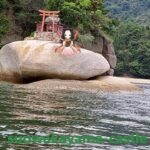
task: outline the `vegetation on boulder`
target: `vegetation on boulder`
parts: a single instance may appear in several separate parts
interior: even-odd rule
[[[81,32],[79,33],[85,36],[79,36],[85,38],[82,40],[85,40],[86,35],[90,35],[90,37],[94,36],[95,37],[103,36],[100,34],[105,31],[107,33],[109,33],[110,30],[112,25],[113,25],[113,20],[108,17],[103,4],[104,4],[103,0],[84,0],[80,1],[76,0],[71,1],[69,0],[48,0],[47,4],[46,5],[48,10],[55,10],[59,9],[61,13],[61,17],[62,23],[66,25],[68,27],[70,27],[78,29]],[[88,36],[86,39],[90,40],[89,39]]]

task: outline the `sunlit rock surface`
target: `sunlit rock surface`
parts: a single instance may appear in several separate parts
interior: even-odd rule
[[[21,82],[24,80],[33,80],[35,81],[41,79],[59,78],[60,79],[89,79],[89,78],[104,74],[106,72],[110,69],[110,66],[106,59],[101,55],[84,49],[81,49],[81,53],[77,53],[71,56],[63,56],[62,54],[54,52],[55,48],[60,45],[47,41],[27,40],[29,41],[19,41],[8,44],[3,47],[0,52],[0,79],[3,80],[17,82]]]

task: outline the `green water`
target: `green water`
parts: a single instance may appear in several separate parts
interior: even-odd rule
[[[70,149],[75,150],[134,150],[150,150],[150,144],[144,145],[111,145],[105,141],[103,144],[73,144],[70,148],[65,145],[48,144],[50,145],[42,144],[35,144],[30,145],[20,144],[15,144],[9,145],[7,139],[9,135],[32,135],[49,136],[53,132],[59,135],[91,135],[95,136],[100,135],[106,137],[113,135],[129,135],[133,133],[139,132],[139,134],[144,135],[150,138],[150,85],[140,85],[144,90],[143,94],[120,92],[122,93],[100,93],[75,91],[57,90],[53,89],[53,90],[46,91],[42,90],[38,91],[31,89],[21,88],[15,85],[6,83],[1,83],[0,86],[0,150],[20,150],[24,149],[29,150],[50,150],[54,149],[62,150],[66,150]]]

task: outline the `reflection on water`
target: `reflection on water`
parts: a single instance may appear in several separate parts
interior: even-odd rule
[[[143,146],[141,145],[129,145],[113,146],[106,143],[99,145],[95,144],[73,145],[72,147],[68,147],[64,145],[8,145],[7,140],[7,135],[39,135],[43,136],[50,135],[53,131],[55,134],[76,135],[100,135],[106,137],[113,135],[129,135],[138,132],[142,135],[147,135],[145,136],[150,137],[150,103],[149,99],[150,95],[150,85],[139,85],[146,90],[145,91],[144,94],[137,94],[121,92],[122,93],[95,93],[76,91],[57,90],[41,91],[31,90],[23,88],[18,88],[14,85],[5,83],[1,83],[0,86],[0,149],[12,148],[12,150],[21,149],[44,149],[42,150],[49,149],[58,149],[87,150],[133,150],[139,149],[144,150],[144,149],[149,150],[150,146],[148,145]]]

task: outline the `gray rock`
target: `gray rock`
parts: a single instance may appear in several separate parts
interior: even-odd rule
[[[87,43],[82,45],[83,47],[92,51],[98,53],[102,54],[106,59],[110,65],[111,69],[113,69],[114,70],[116,66],[117,60],[117,59],[114,48],[113,44],[110,40],[106,39],[104,36],[100,37],[96,39],[95,38],[95,42],[91,44],[91,47],[90,44]],[[111,75],[112,77],[112,74]]]
[[[114,69],[110,69],[106,74],[110,76],[113,76],[114,74]]]
[[[20,41],[11,43],[3,47],[0,52],[0,79],[2,80],[6,80],[10,81],[19,82],[22,80],[36,80],[49,78],[72,79],[89,79],[89,78],[104,74],[105,73],[110,69],[110,66],[106,59],[101,55],[81,48],[81,52],[71,56],[64,56],[59,53],[55,53],[54,50],[58,45],[59,44],[52,43],[48,41],[42,41],[30,40],[28,41]]]
[[[105,41],[104,43],[103,52],[102,50],[102,55],[106,58],[109,63],[111,68],[114,69],[115,69],[117,61],[117,59],[114,48],[113,44],[111,42]]]

